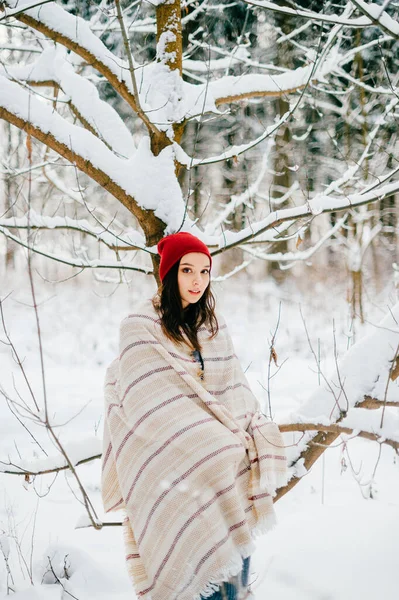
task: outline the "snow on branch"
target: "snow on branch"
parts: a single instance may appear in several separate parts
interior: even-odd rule
[[[205,100],[209,96],[215,106],[226,101],[230,102],[244,98],[269,95],[280,95],[302,89],[301,93],[289,110],[272,125],[268,126],[262,134],[249,143],[231,147],[220,155],[204,159],[198,159],[190,158],[175,142],[175,149],[178,162],[188,168],[214,163],[235,157],[254,147],[270,136],[291,117],[300,104],[306,89],[312,81],[324,79],[324,75],[334,70],[338,62],[339,55],[333,45],[339,30],[339,25],[331,30],[328,39],[320,55],[316,55],[313,63],[295,70],[276,75],[263,75],[259,74],[238,76],[240,77],[227,76],[203,86],[193,86],[199,88],[204,88]],[[203,112],[207,112],[207,107],[203,106]],[[278,88],[279,94],[275,93]],[[220,95],[218,99],[218,90]]]
[[[399,23],[387,14],[379,4],[371,3],[367,3],[362,0],[352,0],[353,4],[368,18],[372,24],[376,25],[393,38],[399,40]]]
[[[335,370],[329,377],[323,375],[323,383],[301,407],[299,411],[282,417],[281,430],[304,432],[297,443],[287,448],[291,465],[291,481],[278,491],[277,499],[281,497],[294,486],[328,446],[342,433],[362,437],[382,443],[387,443],[397,450],[399,446],[399,436],[397,428],[397,419],[388,413],[389,407],[399,407],[398,395],[399,329],[399,304],[396,304],[373,330],[358,342],[341,358],[335,355]]]
[[[198,72],[207,73],[222,69],[230,68],[237,63],[242,64],[259,69],[264,70],[284,73],[290,69],[271,63],[261,63],[250,58],[250,54],[245,45],[237,47],[233,53],[217,46],[194,39],[190,35],[190,44],[195,47],[200,48],[208,52],[216,53],[224,58],[220,59],[211,59],[207,62],[195,60],[183,57],[183,63],[187,72]]]
[[[186,84],[186,97],[190,88],[197,97],[190,110],[186,111],[185,119],[196,117],[207,112],[215,112],[218,106],[224,103],[230,103],[248,98],[263,97],[280,97],[286,94],[302,90],[299,98],[291,109],[281,119],[277,126],[286,121],[299,105],[305,90],[312,83],[319,81],[324,81],[325,75],[332,72],[339,62],[338,46],[334,48],[334,43],[342,26],[336,25],[331,30],[321,52],[319,47],[317,51],[312,54],[312,62],[306,66],[273,75],[257,74],[252,74],[237,76],[225,76],[215,81],[210,81],[200,85],[192,85]],[[241,153],[252,147],[267,137],[276,129],[275,125],[252,143],[228,151],[219,157],[202,160],[199,164],[207,164],[231,157],[231,152]],[[185,159],[182,154],[182,164],[188,164],[195,167],[195,161]],[[201,106],[199,101],[201,94],[205,99]],[[201,112],[195,112],[195,106],[201,107]],[[186,105],[190,106],[190,102],[186,101]]]
[[[344,424],[336,424],[326,425],[319,423],[298,423],[291,425],[280,425],[281,432],[294,432],[292,431],[304,432],[311,431],[326,432],[340,435],[344,434],[352,438],[357,437],[388,445],[394,449],[399,451],[399,435],[397,435],[397,430],[392,432],[392,437],[388,437],[380,432],[376,431],[371,431],[359,429],[356,417],[354,414],[355,425],[352,427],[347,427],[345,419]],[[392,422],[392,430],[396,424],[396,418]]]
[[[281,73],[271,75],[269,74],[252,74],[237,76],[226,76],[209,83],[209,90],[217,106],[225,103],[229,103],[242,100],[247,98],[264,97],[280,97],[297,91],[305,87],[308,83],[323,79],[325,75],[331,71],[335,63],[330,60],[324,61],[324,65],[319,65],[317,69],[311,64]],[[336,56],[333,61],[337,61]]]
[[[235,267],[229,272],[221,276],[213,277],[212,280],[213,282],[217,282],[219,283],[225,281],[239,272],[247,268],[252,261],[254,259],[253,258],[244,261],[239,265]]]
[[[352,0],[352,4],[358,8],[364,15],[353,19],[334,13],[330,14],[325,14],[302,9],[301,7],[293,8],[286,6],[281,6],[267,0],[243,0],[247,4],[275,12],[299,17],[315,21],[327,22],[341,25],[355,29],[376,25],[393,38],[399,39],[399,23],[387,14],[379,4],[371,3],[367,3],[362,0]]]
[[[142,210],[154,210],[154,215],[165,223],[168,231],[176,231],[184,220],[184,204],[181,190],[175,174],[173,147],[169,145],[156,156],[151,153],[149,138],[143,137],[135,153],[127,160],[114,155],[103,142],[87,130],[67,122],[49,107],[24,90],[19,85],[0,76],[0,117],[26,131],[74,164],[119,200],[140,220],[143,216]],[[153,173],[157,173],[155,180]]]
[[[131,230],[125,234],[123,238],[115,232],[113,232],[107,227],[96,228],[91,226],[86,219],[73,219],[67,216],[63,217],[57,216],[53,217],[40,215],[32,209],[22,217],[0,218],[0,226],[4,228],[13,229],[48,230],[68,229],[89,235],[103,243],[110,249],[114,251],[139,250],[143,250],[148,251],[145,246],[145,239],[138,231]]]
[[[183,82],[178,71],[171,73],[169,67],[161,61],[143,66],[136,63],[129,52],[129,61],[121,59],[111,52],[93,32],[86,21],[69,13],[59,5],[51,4],[36,9],[26,10],[16,16],[20,21],[44,35],[49,39],[64,46],[82,58],[93,68],[103,75],[113,87],[126,101],[147,126],[148,130],[161,137],[165,130],[172,139],[171,123],[179,122],[201,112],[204,104],[203,99],[204,90],[199,86]],[[0,0],[0,11],[17,6],[22,9],[29,6],[29,0]],[[217,111],[212,100],[206,100],[205,112]],[[134,88],[134,82],[137,78],[139,93]]]
[[[71,14],[55,3],[49,4],[35,8],[29,8],[32,4],[31,0],[0,0],[0,10],[15,9],[16,18],[25,24],[79,55],[92,67],[102,74],[131,107],[136,111],[136,105],[133,91],[129,79],[129,68],[127,62],[114,55],[91,30],[88,23],[83,19]]]
[[[86,257],[80,260],[75,258],[61,255],[56,255],[50,252],[45,249],[41,249],[33,245],[27,243],[12,234],[4,227],[0,224],[0,231],[4,236],[20,245],[21,246],[35,253],[60,263],[83,270],[90,269],[108,269],[127,270],[139,272],[149,275],[153,273],[153,271],[144,267],[134,266],[124,264],[122,261],[106,262],[96,259],[90,259]]]
[[[183,66],[186,71],[205,74],[214,72],[220,70],[224,70],[231,68],[237,64],[245,63],[248,64],[248,60],[250,56],[248,51],[245,47],[241,46],[235,50],[234,54],[224,52],[225,56],[220,59],[211,59],[208,61],[191,59],[183,57]],[[200,47],[201,47],[201,44],[195,44]],[[208,46],[203,46],[208,49]],[[214,48],[210,48],[211,51]],[[218,49],[221,53],[223,52]]]
[[[380,128],[385,124],[388,116],[394,113],[396,107],[399,103],[399,98],[394,97],[386,106],[380,116],[376,119],[374,127],[368,135],[368,138],[362,153],[360,157],[355,162],[353,166],[348,167],[341,177],[331,182],[325,190],[323,194],[328,195],[335,191],[335,192],[339,192],[343,186],[354,180],[357,173],[369,156],[371,147],[376,138]],[[394,172],[398,171],[396,168]],[[380,183],[382,183],[381,178],[380,179]]]
[[[234,213],[237,208],[243,204],[247,204],[255,196],[264,177],[268,164],[271,146],[269,143],[264,150],[262,162],[258,175],[254,183],[249,186],[241,195],[233,195],[230,200],[216,218],[214,218],[212,222],[206,226],[205,233],[209,235],[214,235],[217,229]]]
[[[202,159],[198,159],[188,156],[181,146],[174,142],[174,145],[177,161],[188,169],[198,166],[213,164],[237,157],[259,144],[269,137],[279,129],[281,125],[288,121],[293,112],[294,108],[298,105],[296,105],[292,110],[288,111],[273,124],[267,127],[263,133],[254,140],[245,144],[237,145],[232,146],[221,154]]]
[[[54,85],[61,88],[71,104],[75,113],[81,121],[112,149],[127,158],[134,152],[134,143],[131,135],[120,116],[111,105],[100,99],[97,89],[91,82],[75,72],[67,57],[66,49],[58,45],[53,45],[44,49],[40,57],[34,63],[25,65],[14,65],[0,68],[4,76],[15,81],[23,81],[33,85]]]
[[[15,4],[16,8],[12,10],[6,10],[4,17],[0,18],[0,22],[8,18],[14,17],[14,18],[27,10],[39,7],[54,1],[55,0],[36,0],[38,1],[28,2],[26,6],[18,7],[18,2]]]
[[[17,465],[10,461],[0,461],[0,472],[5,474],[28,475],[34,476],[52,473],[68,469],[69,465],[64,455],[59,453],[54,456],[48,456],[44,458],[26,459],[19,460]],[[63,446],[71,464],[77,466],[101,458],[102,448],[102,440],[95,436],[72,442],[64,443]]]
[[[216,255],[228,249],[244,243],[255,238],[260,234],[268,230],[277,226],[286,221],[295,221],[301,218],[309,217],[328,212],[344,210],[376,201],[391,195],[399,190],[399,180],[383,186],[373,189],[364,193],[360,192],[340,197],[331,197],[324,194],[319,194],[313,199],[300,206],[273,211],[265,218],[255,223],[252,223],[247,227],[238,232],[224,231],[223,236],[220,236],[220,248],[211,254]]]
[[[102,231],[107,231],[116,236],[115,240],[122,241],[123,245],[126,241],[122,239],[120,233],[116,235],[115,228],[118,228],[120,232],[125,231],[126,227],[124,223],[117,219],[115,213],[112,217],[112,221],[113,231],[111,232],[109,225],[105,225],[105,221],[109,220],[109,212],[103,208],[94,200],[94,204],[88,201],[86,192],[79,186],[78,189],[74,189],[65,184],[54,169],[50,169],[48,163],[43,163],[42,168],[43,174],[47,181],[57,190],[71,201],[79,204],[85,208],[90,215],[101,227]],[[125,239],[129,237],[129,243],[135,240],[135,244],[140,246],[144,245],[144,238],[135,230],[128,230],[124,235]],[[14,174],[19,173],[14,170]],[[97,213],[102,216],[97,217]]]
[[[328,240],[337,233],[344,224],[348,216],[347,214],[336,222],[336,224],[325,233],[316,244],[305,250],[297,252],[286,252],[264,253],[256,249],[252,249],[245,245],[238,246],[244,251],[256,258],[268,261],[288,262],[290,264],[283,266],[279,265],[281,269],[287,269],[291,267],[298,261],[308,261],[325,243]]]
[[[338,76],[348,80],[348,81],[365,90],[373,94],[377,94],[381,96],[386,95],[390,96],[394,96],[397,94],[396,90],[389,87],[377,86],[372,86],[364,83],[358,79],[345,72],[345,70],[340,68],[336,68],[335,72]]]
[[[156,23],[154,17],[148,17],[146,18],[129,20],[128,25],[130,33],[149,33],[156,34]],[[110,24],[109,22],[105,25],[98,25],[96,24],[91,26],[91,30],[99,34],[100,36],[104,34],[104,30],[121,34],[119,25],[117,22]]]
[[[352,19],[346,18],[335,13],[329,14],[324,14],[321,12],[315,12],[298,7],[299,8],[293,8],[286,6],[281,6],[267,0],[242,0],[247,4],[275,12],[299,17],[315,21],[319,21],[342,25],[354,28],[363,28],[372,25],[371,20],[365,16]]]

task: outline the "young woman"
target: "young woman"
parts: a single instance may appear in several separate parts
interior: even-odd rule
[[[212,260],[207,246],[191,234],[182,232],[164,237],[159,243],[161,287],[158,293],[121,322],[119,356],[108,368],[105,381],[105,408],[102,468],[102,495],[105,512],[125,510],[123,525],[127,566],[138,598],[146,600],[240,600],[251,597],[248,587],[250,556],[254,549],[254,537],[270,528],[274,522],[273,497],[276,489],[286,481],[286,463],[282,438],[277,426],[263,415],[238,361],[224,320],[216,311],[210,284]]]

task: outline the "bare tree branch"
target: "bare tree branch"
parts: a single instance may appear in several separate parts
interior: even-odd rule
[[[12,240],[21,246],[26,248],[31,251],[62,264],[83,269],[112,269],[136,271],[147,275],[152,274],[152,270],[144,267],[136,267],[128,265],[125,265],[121,262],[111,263],[103,262],[97,259],[95,260],[80,261],[76,259],[58,256],[46,251],[41,250],[34,246],[28,244],[24,242],[19,238],[13,235],[0,225],[0,233],[3,233],[7,238]]]
[[[54,2],[54,0],[39,0],[39,1],[29,5],[29,4],[25,6],[21,9],[9,9],[5,11],[6,14],[2,17],[0,18],[0,22],[7,19],[8,18],[14,18],[20,15],[27,10],[38,7],[51,2]]]
[[[121,251],[143,250],[145,252],[150,253],[143,243],[143,245],[138,245],[127,241],[105,226],[98,230],[89,226],[86,220],[77,220],[66,217],[44,217],[34,214],[34,224],[28,226],[26,220],[26,216],[22,218],[0,218],[0,227],[7,229],[27,230],[28,229],[40,231],[69,230],[78,232],[82,234],[91,236],[111,250],[116,252]],[[121,241],[122,244],[112,243],[117,240]]]
[[[128,60],[129,68],[134,94],[136,109],[138,115],[146,125],[148,130],[153,133],[159,133],[156,127],[151,122],[143,111],[141,106],[135,73],[135,69],[129,41],[119,0],[114,0],[117,12],[121,32],[125,50]]]

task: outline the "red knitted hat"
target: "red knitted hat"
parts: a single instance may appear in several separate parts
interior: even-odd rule
[[[169,235],[163,238],[158,242],[157,247],[158,252],[161,257],[159,271],[162,282],[168,272],[176,262],[177,262],[186,254],[192,252],[199,252],[205,254],[209,257],[211,267],[212,265],[212,259],[207,246],[198,238],[187,232],[181,232]]]

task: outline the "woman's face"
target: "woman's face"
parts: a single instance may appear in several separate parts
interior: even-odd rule
[[[178,277],[177,277],[179,293],[181,298],[183,309],[186,308],[189,304],[197,302],[202,296],[209,284],[210,278],[210,261],[207,255],[199,252],[193,252],[185,255],[181,258],[178,270]]]

